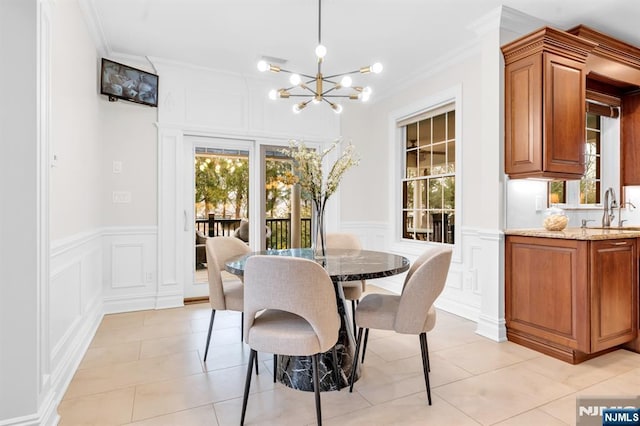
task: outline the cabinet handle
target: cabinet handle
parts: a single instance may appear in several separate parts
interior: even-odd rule
[[[609,244],[616,246],[622,246],[627,244],[627,242],[612,242]]]

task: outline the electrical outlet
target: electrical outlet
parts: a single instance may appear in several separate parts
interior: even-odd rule
[[[114,160],[112,164],[112,171],[115,175],[116,174],[122,173],[122,165],[123,165],[122,161],[116,161]]]
[[[129,191],[113,191],[112,196],[112,202],[115,203],[131,203],[131,192]]]
[[[538,211],[538,212],[543,210],[544,209],[543,202],[543,198],[541,195],[537,195],[535,198],[535,210]]]

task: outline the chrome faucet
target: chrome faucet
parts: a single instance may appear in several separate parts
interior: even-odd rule
[[[616,200],[614,188],[610,187],[606,189],[604,196],[603,210],[602,227],[607,228],[611,226],[611,223],[615,217],[614,210],[616,206]],[[611,195],[611,201],[610,197]]]
[[[627,201],[625,202],[620,202],[618,206],[618,226],[620,229],[623,225],[623,221],[627,221],[622,219],[622,214],[621,210],[625,205],[635,209],[636,207],[631,201]]]

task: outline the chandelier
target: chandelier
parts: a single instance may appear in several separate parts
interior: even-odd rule
[[[259,71],[264,72],[269,71],[277,73],[281,72],[290,74],[289,82],[292,86],[279,89],[274,89],[269,92],[269,98],[274,100],[280,98],[286,99],[294,97],[307,98],[293,105],[293,112],[298,113],[310,103],[318,104],[325,101],[338,115],[342,110],[342,106],[334,100],[338,98],[346,98],[352,100],[368,101],[371,95],[371,87],[352,86],[353,81],[350,75],[358,73],[365,74],[373,72],[377,74],[382,71],[382,64],[378,63],[347,72],[326,76],[322,72],[322,64],[327,51],[326,47],[322,45],[321,32],[321,0],[318,0],[318,44],[315,50],[317,61],[317,71],[315,75],[300,73],[284,69],[277,65],[271,64],[264,60],[260,60],[257,65]]]

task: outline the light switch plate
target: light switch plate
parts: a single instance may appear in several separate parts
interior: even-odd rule
[[[121,173],[122,173],[122,161],[116,161],[114,160],[112,164],[112,170],[114,174]]]

